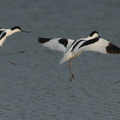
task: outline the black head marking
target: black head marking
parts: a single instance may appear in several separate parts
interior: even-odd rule
[[[12,27],[11,30],[13,30],[17,29],[21,30],[21,27],[19,26],[14,26],[16,27]]]
[[[39,37],[38,40],[39,43],[43,44],[51,40],[53,38],[45,38]]]
[[[60,38],[62,39],[59,39],[59,43],[63,45],[65,46],[63,47],[66,47],[68,43],[68,39],[64,38]]]
[[[98,34],[100,34],[96,31],[92,31],[89,36],[92,37],[95,33]]]

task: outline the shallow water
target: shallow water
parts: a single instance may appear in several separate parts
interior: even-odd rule
[[[0,12],[1,10],[0,26],[4,28],[9,28],[17,25],[21,26],[25,30],[33,31],[29,34],[25,33],[17,33],[9,37],[4,44],[4,46],[8,52],[12,52],[22,50],[29,50],[23,54],[12,54],[8,56],[4,55],[1,48],[0,53],[2,59],[7,60],[17,63],[14,65],[0,60],[1,67],[0,74],[0,120],[119,120],[120,118],[120,64],[120,55],[104,55],[97,53],[87,52],[74,59],[73,64],[75,75],[75,80],[72,82],[69,81],[69,73],[67,63],[59,65],[59,61],[62,57],[62,53],[50,50],[41,46],[37,41],[37,37],[64,37],[74,39],[78,39],[82,37],[87,37],[91,31],[95,30],[99,31],[100,35],[120,47],[119,34],[120,29],[119,25],[120,17],[119,15],[120,11],[120,1],[106,0],[102,1],[90,0],[91,1],[83,0],[79,1],[79,0],[62,1],[56,0],[48,1],[50,0],[35,0],[37,1],[27,0],[5,0],[1,2]]]

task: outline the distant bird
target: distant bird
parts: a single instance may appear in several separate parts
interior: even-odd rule
[[[92,31],[94,32],[91,32],[89,36],[87,38],[83,38],[76,40],[69,39],[63,38],[45,38],[39,37],[38,42],[42,44],[42,45],[51,49],[60,51],[64,53],[64,55],[62,59],[60,60],[60,64],[61,64],[69,60],[69,64],[68,64],[71,75],[70,80],[71,82],[74,78],[74,73],[72,67],[71,59],[80,55],[82,52],[87,51],[91,51],[98,52],[106,54],[120,54],[120,48],[103,38],[100,37],[98,32],[96,31]]]
[[[29,33],[29,31],[26,31],[22,30],[20,26],[16,26],[14,27],[10,28],[12,29],[6,29],[0,28],[0,47],[1,45],[3,50],[6,55],[10,54],[14,54],[12,53],[7,53],[3,45],[3,44],[8,36],[9,36],[17,32],[24,32]],[[14,52],[17,53],[22,53],[26,51],[20,51],[18,52]]]

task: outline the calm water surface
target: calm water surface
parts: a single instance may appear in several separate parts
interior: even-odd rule
[[[64,37],[74,39],[78,39],[82,37],[87,37],[91,31],[95,30],[99,31],[100,35],[117,45],[120,46],[120,37],[119,39],[120,31],[120,1],[106,0],[102,1],[90,0],[71,0],[67,1],[55,0],[38,0],[34,1],[30,0],[5,0],[0,3],[1,18],[0,16],[0,26],[4,28],[9,28],[17,25],[21,26],[25,30],[33,31],[29,34],[25,33],[17,33],[12,36],[10,36],[4,44],[7,51],[12,52],[22,50],[28,50],[26,53],[6,56],[3,53],[1,48],[0,53],[1,59],[11,61],[16,63],[15,66],[1,60],[0,61],[1,70],[0,68],[0,120],[119,120],[120,118],[120,56],[108,55],[104,55],[96,53],[87,52],[73,60],[73,66],[76,74],[75,79],[72,83],[69,80],[69,73],[67,63],[59,65],[59,61],[62,57],[62,53],[57,51],[53,51],[43,47],[37,43],[37,39],[39,36],[44,37]]]

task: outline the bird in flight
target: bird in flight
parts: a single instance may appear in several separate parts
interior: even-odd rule
[[[72,59],[80,55],[82,52],[89,51],[97,52],[105,54],[120,54],[120,48],[107,40],[101,37],[97,31],[94,31],[90,33],[88,37],[79,39],[77,40],[68,39],[64,38],[44,38],[40,37],[38,38],[38,42],[44,46],[49,48],[53,50],[57,50],[60,51],[64,53],[63,58],[60,60],[60,64],[63,64],[65,62],[69,60],[69,61],[68,65],[71,76],[70,74],[70,81],[72,81],[73,80],[75,75],[74,76],[74,72],[72,66],[71,59]]]
[[[0,28],[0,46],[2,46],[3,51],[5,55],[17,53],[22,53],[26,52],[26,50],[12,53],[7,53],[3,45],[3,44],[8,36],[9,36],[17,32],[24,32],[29,33],[29,31],[26,31],[22,30],[20,26],[16,26],[14,27],[10,28],[12,29],[6,29]]]

